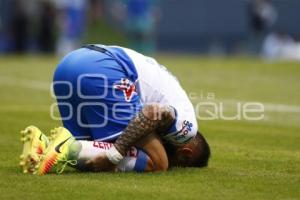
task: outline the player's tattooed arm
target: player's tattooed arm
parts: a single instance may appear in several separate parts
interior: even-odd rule
[[[173,107],[167,106],[162,106],[158,104],[152,104],[144,107],[138,114],[129,124],[122,134],[116,141],[114,145],[104,154],[100,155],[96,158],[89,160],[85,163],[88,168],[94,171],[114,171],[117,165],[123,158],[126,154],[127,150],[141,139],[150,134],[155,133],[159,134],[164,133],[171,127],[176,117],[175,111]]]
[[[145,106],[138,114],[128,125],[121,136],[117,139],[114,145],[117,150],[118,150],[120,154],[125,155],[130,146],[132,146],[142,138],[145,136],[154,132],[158,133],[158,134],[166,132],[172,125],[174,121],[176,116],[174,108],[170,106],[164,106],[157,104],[151,104]]]

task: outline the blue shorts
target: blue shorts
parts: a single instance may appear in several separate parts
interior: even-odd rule
[[[62,59],[54,73],[53,84],[54,93],[56,97],[63,124],[73,135],[76,139],[83,139],[105,141],[114,141],[123,131],[134,116],[139,112],[142,107],[136,84],[137,74],[135,69],[131,61],[121,49],[115,48],[106,49],[103,53],[98,51],[86,48],[81,48],[70,53]]]

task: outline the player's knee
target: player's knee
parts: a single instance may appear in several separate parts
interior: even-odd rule
[[[167,171],[168,167],[168,161],[167,160],[165,161],[161,160],[160,162],[154,164],[154,171]]]

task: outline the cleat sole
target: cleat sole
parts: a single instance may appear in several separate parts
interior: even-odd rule
[[[20,131],[21,137],[21,139],[20,139],[23,144],[23,148],[22,152],[20,156],[20,162],[19,164],[22,169],[23,173],[35,173],[36,169],[35,167],[39,162],[39,161],[44,149],[45,149],[48,142],[48,140],[40,141],[40,137],[42,133],[39,129],[33,126],[29,126],[24,130]]]

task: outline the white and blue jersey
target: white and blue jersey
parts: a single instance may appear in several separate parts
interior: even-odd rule
[[[193,107],[185,92],[180,85],[176,78],[172,75],[162,66],[157,63],[153,58],[147,57],[132,50],[118,46],[88,45],[87,46],[74,51],[65,56],[59,64],[54,74],[53,85],[63,123],[66,128],[78,139],[83,139],[103,141],[113,141],[119,136],[129,123],[142,108],[145,104],[157,103],[174,107],[176,111],[176,120],[170,130],[165,134],[164,138],[174,144],[182,144],[187,142],[197,133],[197,123]]]

